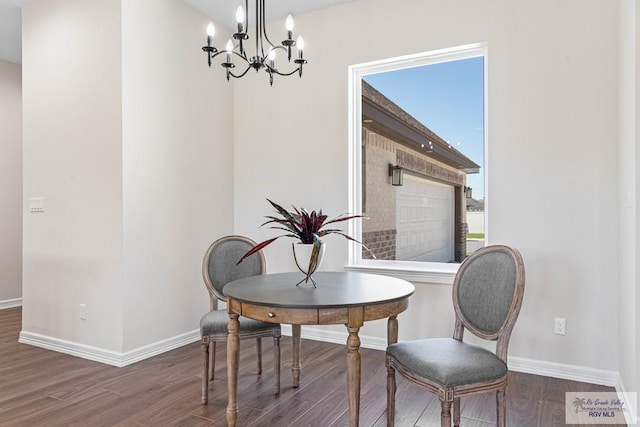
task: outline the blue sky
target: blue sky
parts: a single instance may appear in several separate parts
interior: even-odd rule
[[[484,166],[484,94],[483,57],[478,57],[369,75],[362,78],[395,103],[479,165]],[[484,170],[482,166],[479,174],[471,174],[467,176],[467,185],[473,188],[473,198],[478,199],[484,198]]]

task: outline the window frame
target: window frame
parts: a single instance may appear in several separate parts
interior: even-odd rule
[[[483,57],[484,79],[484,161],[482,166],[484,170],[484,189],[485,211],[484,223],[486,244],[488,235],[488,173],[488,60],[488,46],[485,41],[471,44],[385,59],[348,66],[348,160],[349,164],[348,185],[349,212],[362,212],[362,198],[363,194],[362,179],[362,77],[372,74],[479,57]],[[347,270],[389,275],[414,282],[436,284],[452,284],[460,263],[446,263],[391,260],[370,260],[362,259],[360,245],[350,241],[348,252],[348,264],[344,267]],[[362,238],[362,221],[350,221],[348,227],[348,234],[359,240]]]

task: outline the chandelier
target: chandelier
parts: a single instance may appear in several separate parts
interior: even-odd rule
[[[245,8],[239,6],[236,13],[237,30],[227,42],[224,50],[220,51],[212,45],[215,29],[213,22],[210,22],[207,28],[207,45],[201,48],[207,54],[209,67],[211,67],[212,61],[217,56],[225,54],[225,61],[220,64],[225,70],[227,81],[231,78],[241,78],[252,68],[257,72],[262,69],[269,75],[269,81],[272,86],[274,75],[289,76],[297,73],[301,78],[304,64],[308,62],[303,58],[304,40],[300,35],[296,40],[292,39],[294,23],[292,16],[288,15],[285,22],[286,32],[286,38],[278,45],[274,45],[267,35],[265,19],[265,0],[255,0],[255,49],[254,56],[247,56],[246,46],[251,38],[248,33],[249,25],[249,19],[244,10],[248,10],[248,0],[245,0]],[[296,47],[298,56],[293,62],[298,66],[290,71],[280,71],[276,66],[278,51],[282,51],[282,55],[286,54],[288,62],[291,63],[292,47]],[[240,73],[236,74],[233,70],[236,66],[234,59],[246,68]]]

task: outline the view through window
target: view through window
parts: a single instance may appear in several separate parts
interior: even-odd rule
[[[485,55],[473,50],[467,57],[457,55],[451,61],[441,55],[432,63],[378,72],[369,72],[361,74],[361,99],[360,112],[361,142],[360,162],[361,210],[369,219],[362,222],[361,238],[379,260],[393,260],[435,262],[460,262],[470,253],[484,245],[485,139]],[[367,260],[372,255],[363,250],[360,257]]]

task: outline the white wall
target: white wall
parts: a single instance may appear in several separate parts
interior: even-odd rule
[[[353,64],[481,41],[488,41],[488,66],[489,134],[487,203],[489,243],[507,243],[521,249],[527,267],[527,284],[522,311],[509,348],[511,356],[606,370],[617,370],[617,198],[617,181],[615,137],[617,133],[617,3],[592,0],[517,2],[502,0],[493,2],[417,0],[395,1],[361,0],[298,17],[295,26],[304,34],[309,62],[302,79],[277,80],[271,89],[262,75],[246,77],[235,85],[235,210],[236,231],[260,239],[274,235],[272,230],[258,228],[263,215],[270,213],[265,196],[286,205],[293,203],[310,209],[322,207],[327,214],[340,214],[348,208],[347,109],[347,67]],[[451,333],[450,323],[439,320],[450,315],[452,305],[428,298],[429,292],[419,292],[412,298],[410,310],[401,316],[400,339],[424,336],[424,327],[430,327],[429,336]],[[266,250],[270,272],[292,268],[289,244],[279,241]],[[347,260],[347,243],[337,238],[328,239],[324,269],[341,269]],[[567,336],[553,335],[553,317],[567,317]],[[384,338],[384,324],[366,325],[362,333]],[[577,216],[576,203],[588,204]]]
[[[620,118],[618,164],[619,196],[619,268],[620,274],[619,297],[619,371],[624,389],[628,391],[638,390],[639,380],[638,360],[640,355],[638,349],[640,328],[637,312],[639,293],[637,288],[640,271],[638,244],[637,204],[639,188],[637,183],[639,178],[638,163],[640,154],[638,147],[640,112],[638,105],[640,98],[640,24],[640,9],[634,0],[621,0],[620,5],[620,31],[619,48],[620,54],[619,73],[619,110]]]
[[[120,15],[120,2],[115,0],[52,0],[31,3],[23,9],[24,199],[44,197],[45,213],[31,214],[24,210],[23,331],[116,351],[122,348],[123,237],[122,166],[122,103]],[[79,306],[82,302],[88,306],[88,320],[79,321]]]
[[[16,64],[0,60],[0,208],[0,275],[0,309],[3,305],[15,305],[17,300],[22,297],[22,85],[21,66]]]
[[[200,48],[206,41],[207,17],[176,0],[138,0],[123,3],[123,95],[124,243],[125,272],[124,307],[124,346],[127,350],[196,329],[200,318],[209,308],[208,298],[201,274],[202,255],[212,241],[233,231],[233,159],[232,130],[233,119],[232,86],[217,74],[219,67],[209,70],[205,55]]]
[[[146,346],[183,336],[197,337],[198,320],[208,309],[208,298],[201,276],[201,259],[210,241],[233,230],[232,99],[230,86],[211,77],[200,45],[204,44],[207,18],[176,0],[150,0],[131,2],[116,0],[51,0],[31,3],[24,10],[24,197],[44,196],[44,214],[24,214],[24,302],[22,339],[40,338],[57,349],[92,358],[97,355],[116,363]],[[79,320],[79,304],[87,304],[87,320]]]
[[[640,182],[640,138],[640,29],[640,8],[636,2],[635,7],[635,35],[631,36],[635,38],[635,148],[635,176],[628,177],[635,180],[635,209],[636,207],[635,220],[636,227],[635,232],[636,239],[635,252],[635,280],[631,279],[629,288],[633,288],[633,284],[635,281],[635,302],[635,350],[628,345],[621,351],[629,351],[635,354],[635,365],[633,359],[628,359],[628,366],[635,366],[636,381],[633,384],[633,379],[628,379],[632,374],[633,371],[625,373],[625,381],[630,383],[626,390],[640,390],[640,368],[637,361],[640,359],[640,317],[637,312],[640,308],[640,236],[640,227],[638,227],[638,200],[640,200],[640,187],[637,182]],[[636,414],[637,416],[640,403],[636,401]],[[630,319],[624,319],[628,322],[633,321]]]

